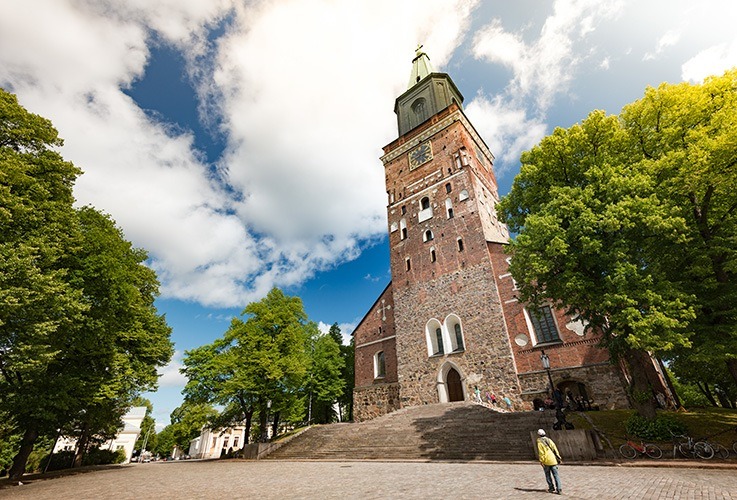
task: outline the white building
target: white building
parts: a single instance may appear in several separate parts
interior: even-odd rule
[[[100,447],[100,449],[108,449],[114,451],[120,449],[124,449],[126,458],[125,462],[129,462],[133,453],[135,444],[141,432],[141,425],[146,413],[147,407],[131,407],[123,418],[123,426],[115,438],[104,443]],[[76,438],[68,438],[63,436],[58,439],[53,451],[55,453],[66,450],[72,450],[76,449],[77,442]]]
[[[190,441],[189,454],[191,458],[204,459],[220,458],[221,454],[228,451],[231,447],[234,451],[242,448],[246,441],[245,437],[245,426],[239,425],[222,430],[218,429],[214,430],[207,428],[202,429],[200,436]]]

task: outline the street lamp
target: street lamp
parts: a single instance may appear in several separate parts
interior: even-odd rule
[[[553,393],[555,389],[554,386],[550,370],[550,360],[548,355],[542,349],[540,358],[544,369],[546,370],[550,386],[551,394]]]

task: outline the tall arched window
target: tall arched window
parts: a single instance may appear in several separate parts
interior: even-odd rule
[[[383,351],[378,351],[374,356],[374,378],[381,378],[385,377],[386,373],[385,360],[385,356]]]
[[[423,197],[420,202],[421,208],[421,210],[424,210],[430,208],[430,201],[428,197]]]
[[[423,241],[427,242],[428,241],[432,241],[434,237],[432,231],[429,229],[425,231],[423,235]]]
[[[444,343],[442,326],[439,321],[433,318],[426,324],[425,332],[428,351],[428,356],[444,355]]]
[[[449,314],[445,320],[445,328],[449,335],[451,352],[459,352],[465,349],[463,330],[461,323],[460,318],[454,314]]]
[[[452,202],[450,198],[445,199],[445,205],[447,214],[447,218],[450,219],[454,217],[454,214]]]
[[[405,239],[407,238],[407,226],[406,219],[401,219],[399,224],[400,230],[400,239],[404,240]]]

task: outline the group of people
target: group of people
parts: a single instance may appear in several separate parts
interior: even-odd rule
[[[474,386],[474,400],[475,402],[483,404],[485,398],[487,404],[495,407],[499,405],[499,402],[496,395],[492,392],[486,391],[483,400],[482,397],[481,391],[478,386]],[[511,400],[508,396],[504,395],[501,399],[502,403],[506,406],[507,411],[513,411],[513,405]]]

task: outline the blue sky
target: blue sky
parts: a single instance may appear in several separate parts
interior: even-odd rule
[[[569,127],[597,108],[614,114],[660,82],[698,81],[737,65],[736,5],[731,0],[650,0],[522,0],[513,2],[468,0],[253,0],[96,0],[29,0],[0,2],[0,86],[17,94],[24,107],[51,119],[66,142],[61,153],[84,171],[74,190],[78,201],[109,212],[135,245],[146,249],[162,284],[157,306],[172,326],[176,357],[162,372],[159,392],[150,395],[158,424],[168,423],[169,413],[180,404],[184,381],[178,371],[184,351],[211,341],[225,332],[232,317],[275,285],[303,299],[308,316],[325,327],[337,321],[348,335],[389,281],[385,192],[380,149],[397,136],[393,100],[406,89],[416,45],[422,43],[437,71],[449,72],[464,96],[466,113],[494,152],[501,195],[507,192],[519,167],[519,156],[558,126]]]

